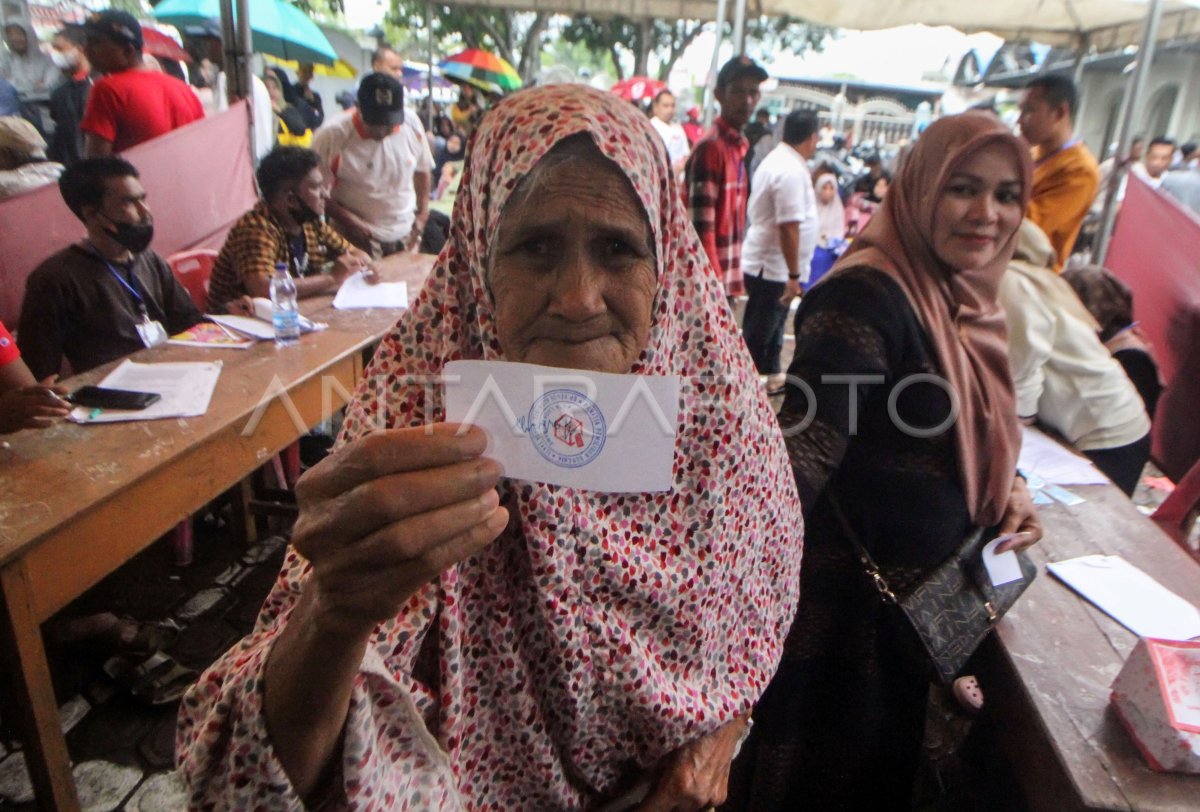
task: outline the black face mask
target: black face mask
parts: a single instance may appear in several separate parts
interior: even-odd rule
[[[301,198],[297,195],[296,199],[299,206],[289,208],[289,214],[296,223],[303,225],[307,223],[319,221],[322,216],[314,210]]]
[[[106,215],[102,215],[113,227],[106,229],[107,233],[118,243],[136,255],[147,249],[152,240],[154,232],[153,221],[132,224],[116,222]]]

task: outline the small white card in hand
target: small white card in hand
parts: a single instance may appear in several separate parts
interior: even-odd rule
[[[481,426],[489,435],[488,455],[501,463],[507,477],[602,492],[650,492],[671,490],[673,482],[673,461],[678,420],[679,380],[676,376],[621,375],[506,362],[458,361],[448,363],[444,369],[446,420]]]
[[[356,272],[345,279],[339,289],[333,302],[333,308],[340,309],[384,308],[401,309],[408,307],[407,286],[405,282],[397,282],[391,283],[381,282],[373,284],[367,281],[361,272]]]
[[[1014,537],[1010,535],[998,537],[987,544],[982,551],[982,559],[993,587],[1024,579],[1021,570],[1019,560],[1015,552],[1011,550],[996,554],[996,547]]]

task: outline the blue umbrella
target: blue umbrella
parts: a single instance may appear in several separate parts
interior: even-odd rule
[[[325,64],[333,64],[337,56],[327,38],[314,22],[299,10],[283,0],[249,0],[249,13],[253,50],[284,59]],[[178,26],[201,25],[220,16],[219,0],[163,0],[153,11],[154,18]]]

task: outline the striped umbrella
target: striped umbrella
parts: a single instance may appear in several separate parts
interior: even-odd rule
[[[445,59],[439,67],[446,78],[471,84],[489,92],[502,93],[519,89],[522,85],[522,80],[513,67],[505,60],[491,53],[477,49],[469,49]]]

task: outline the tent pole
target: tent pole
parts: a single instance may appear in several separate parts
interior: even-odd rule
[[[733,32],[734,55],[745,53],[745,30],[746,8],[746,0],[735,0],[735,14]]]
[[[219,6],[224,63],[222,68],[226,74],[226,80],[228,100],[231,104],[247,95],[241,84],[241,73],[238,66],[237,28],[234,21],[233,0],[220,0]]]
[[[249,0],[233,0],[236,11],[236,36],[238,81],[244,97],[249,97],[251,93],[251,66],[252,40],[249,5]]]
[[[1153,60],[1157,42],[1157,34],[1162,11],[1162,0],[1151,0],[1144,28],[1143,39],[1137,55],[1137,62],[1127,95],[1124,114],[1119,131],[1118,144],[1112,180],[1107,191],[1100,229],[1092,256],[1092,264],[1104,265],[1116,217],[1116,194],[1128,169],[1128,152],[1135,122],[1141,116],[1142,100]]]
[[[706,129],[711,126],[714,117],[713,112],[714,94],[716,77],[719,67],[720,48],[723,38],[723,30],[726,14],[726,0],[718,0],[714,37],[713,51],[709,74],[706,81],[703,103],[704,115],[703,113],[704,124]]]
[[[1072,79],[1077,89],[1078,97],[1078,103],[1075,120],[1082,122],[1085,116],[1085,109],[1090,96],[1084,90],[1085,69],[1090,49],[1090,40],[1088,34],[1084,33],[1081,37],[1072,71]]]
[[[427,35],[427,85],[426,126],[427,132],[433,132],[433,62],[434,45],[432,27],[432,0],[428,0],[425,9],[425,24]]]

